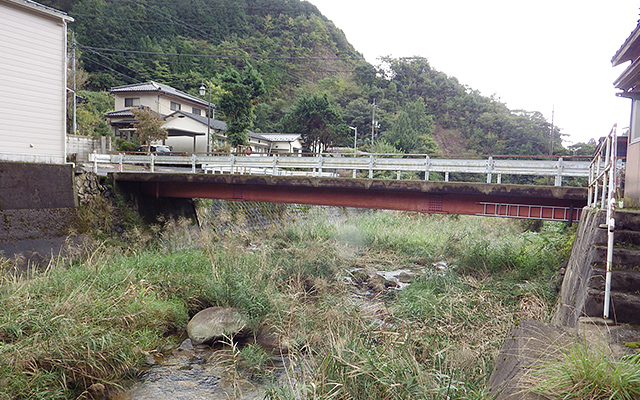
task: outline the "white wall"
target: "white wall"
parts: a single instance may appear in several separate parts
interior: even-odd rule
[[[0,40],[0,106],[2,110],[0,117],[0,160],[51,163],[65,163],[66,87],[66,25],[62,17],[58,17],[36,11],[10,0],[0,0],[0,24],[2,31],[2,40]]]

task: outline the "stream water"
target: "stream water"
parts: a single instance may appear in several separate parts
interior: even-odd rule
[[[115,400],[222,400],[235,399],[254,400],[263,399],[268,388],[285,384],[289,377],[287,371],[291,370],[291,361],[285,356],[275,356],[270,358],[275,382],[269,385],[253,382],[238,376],[233,367],[233,358],[229,356],[233,350],[230,346],[193,346],[190,339],[186,339],[178,347],[171,349],[150,360],[151,367],[143,373],[139,381],[125,393],[111,398]],[[426,273],[425,266],[411,266],[400,269],[387,271],[375,271],[353,270],[352,274],[359,272],[370,278],[368,282],[377,281],[376,285],[387,290],[400,290],[406,287],[413,279]],[[375,287],[371,284],[354,282],[354,278],[347,278],[354,284],[353,301],[369,319],[381,323],[385,323],[378,318],[385,305],[378,298]],[[446,263],[440,262],[428,269],[434,273],[442,273],[447,267]],[[382,277],[382,282],[375,280]]]

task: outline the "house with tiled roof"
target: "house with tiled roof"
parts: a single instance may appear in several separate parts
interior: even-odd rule
[[[612,58],[612,65],[617,66],[626,63],[630,63],[627,67],[615,81],[614,86],[622,91],[617,96],[631,99],[631,115],[626,157],[625,178],[625,197],[634,201],[635,203],[640,204],[640,22]]]
[[[114,97],[116,111],[110,112],[105,115],[115,137],[130,141],[136,129],[134,125],[136,121],[131,110],[133,108],[145,107],[159,115],[166,121],[163,126],[168,130],[169,138],[163,143],[172,146],[174,151],[185,152],[206,152],[208,134],[214,139],[227,128],[224,122],[215,119],[215,105],[165,84],[151,81],[143,83],[114,87],[109,91]],[[207,117],[207,109],[211,109],[211,117]]]
[[[135,132],[135,119],[131,108],[146,107],[164,119],[163,127],[168,130],[168,138],[162,143],[171,146],[174,152],[191,152],[204,153],[207,149],[207,133],[211,138],[210,149],[217,149],[225,147],[226,139],[226,123],[215,119],[215,105],[164,84],[152,81],[143,83],[114,87],[110,91],[115,100],[115,111],[109,112],[105,116],[116,138],[124,139],[130,142]],[[252,154],[277,153],[301,153],[302,149],[301,134],[257,133],[249,132],[249,146]],[[212,111],[211,116],[207,117],[206,111],[209,106]]]
[[[3,111],[0,121],[0,161],[18,161],[34,163],[62,164],[66,162],[66,102],[67,80],[67,23],[74,20],[66,14],[30,0],[0,0],[0,26],[2,26],[2,39],[0,43],[0,101]]]

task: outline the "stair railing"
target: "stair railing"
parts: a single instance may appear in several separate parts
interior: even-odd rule
[[[606,227],[608,232],[607,243],[607,253],[603,318],[608,319],[610,314],[611,282],[613,255],[614,245],[616,189],[617,138],[617,124],[614,124],[608,136],[600,144],[595,154],[590,166],[590,176],[588,197],[588,203],[590,207],[597,208],[600,196],[600,208],[607,208],[606,221]],[[600,188],[602,192],[600,195]]]

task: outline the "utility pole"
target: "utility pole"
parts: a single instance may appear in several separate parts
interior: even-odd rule
[[[555,106],[553,106],[552,109],[551,129],[550,132],[550,139],[549,156],[552,156],[553,154],[553,143],[554,123],[554,118]]]
[[[553,144],[554,124],[554,117],[555,107],[553,104],[552,109],[552,115],[550,131],[550,136],[549,155],[549,159],[551,162],[551,157],[553,154]],[[547,185],[551,185],[551,178],[549,175],[547,178]]]
[[[72,60],[73,82],[73,89],[72,87],[73,95],[73,124],[72,122],[73,134],[76,135],[77,133],[77,96],[76,91],[77,89],[76,84],[77,80],[76,75],[76,46],[75,33],[76,32],[72,31]]]
[[[375,121],[376,99],[374,98],[372,110],[372,119],[371,124],[372,128],[371,133],[371,145],[373,148],[374,140]]]

